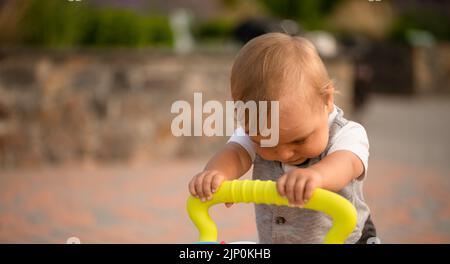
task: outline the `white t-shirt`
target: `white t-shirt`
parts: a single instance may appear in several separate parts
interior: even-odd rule
[[[327,155],[339,150],[345,150],[350,151],[360,158],[364,166],[364,174],[357,179],[363,179],[368,169],[369,147],[368,138],[364,127],[358,123],[350,121],[345,125],[330,139],[332,141],[328,143],[331,144]],[[228,141],[229,142],[234,142],[242,146],[248,153],[252,161],[254,161],[256,155],[255,144],[245,132],[242,127],[238,127]],[[329,114],[328,123],[330,128],[337,114],[337,107],[335,106],[333,112]],[[297,167],[282,163],[283,167],[286,172]]]

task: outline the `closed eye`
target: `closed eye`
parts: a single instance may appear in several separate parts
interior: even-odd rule
[[[305,136],[304,137],[293,140],[291,143],[292,144],[300,145],[305,143],[315,131],[312,131],[312,132]]]
[[[294,144],[301,145],[299,144],[304,144],[306,140],[307,139],[302,139],[304,140],[298,140],[291,142]]]
[[[305,139],[301,139],[293,141],[292,144],[300,145],[305,143],[308,138],[303,138]]]

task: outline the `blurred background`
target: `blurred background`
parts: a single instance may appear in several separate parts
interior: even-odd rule
[[[82,243],[190,243],[196,241],[197,234],[185,211],[188,181],[203,168],[209,156],[227,141],[226,137],[174,137],[171,132],[171,104],[178,99],[193,102],[193,92],[203,92],[203,100],[229,101],[229,77],[232,61],[241,46],[253,37],[269,32],[280,32],[307,37],[316,45],[340,93],[335,100],[349,118],[364,124],[372,146],[365,192],[381,241],[385,243],[450,243],[450,142],[449,137],[450,117],[450,1],[354,0],[93,0],[0,0],[0,243],[65,243],[69,237],[78,237]],[[219,239],[227,241],[256,240],[253,205],[238,204],[229,209],[217,205],[211,212],[219,227]]]

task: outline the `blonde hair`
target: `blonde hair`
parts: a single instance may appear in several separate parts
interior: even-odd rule
[[[287,95],[299,94],[307,99],[311,99],[313,95],[317,98],[325,98],[325,95],[329,93],[332,84],[325,67],[316,50],[311,42],[304,38],[280,33],[268,33],[255,38],[248,42],[239,52],[234,62],[231,73],[231,93],[234,100],[240,100],[246,102],[251,100],[258,101],[262,101],[279,100],[282,96]],[[312,100],[307,100],[307,102],[313,102]]]

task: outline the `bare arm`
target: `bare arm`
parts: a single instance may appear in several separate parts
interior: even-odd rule
[[[341,150],[332,153],[328,155],[323,159],[319,162],[311,166],[311,168],[319,172],[320,175],[322,175],[322,188],[332,191],[337,192],[341,190],[352,180],[357,178],[363,174],[364,170],[364,166],[361,160],[353,153],[349,151]]]
[[[240,145],[234,142],[230,142],[225,145],[219,152],[215,154],[207,164],[204,170],[207,171],[213,171],[213,170],[222,172],[226,176],[226,180],[231,180],[239,178],[249,170],[252,164],[251,158],[245,149]]]

